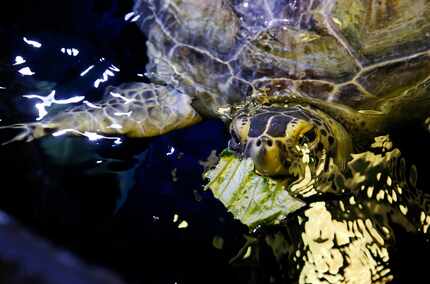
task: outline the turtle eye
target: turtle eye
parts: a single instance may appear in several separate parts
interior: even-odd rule
[[[308,131],[304,134],[302,136],[299,140],[299,143],[303,145],[303,144],[308,143],[312,143],[316,138],[317,137],[316,132],[314,128],[312,128],[312,129]]]

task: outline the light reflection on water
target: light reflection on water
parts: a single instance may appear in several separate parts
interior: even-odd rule
[[[16,62],[12,65],[19,65],[24,63],[27,61],[21,56],[16,56],[15,61]]]
[[[119,65],[105,56],[92,56],[93,51],[87,51],[84,47],[80,47],[80,43],[72,44],[68,40],[52,42],[50,37],[27,34],[21,37],[22,41],[19,41],[20,36],[16,35],[16,41],[22,44],[15,49],[20,51],[19,55],[13,55],[10,66],[11,70],[15,70],[17,81],[22,77],[31,77],[31,81],[24,82],[27,91],[13,95],[34,101],[34,108],[37,114],[36,121],[40,121],[50,116],[51,112],[56,113],[61,109],[65,109],[72,105],[84,104],[92,108],[100,108],[94,100],[87,97],[91,87],[98,90],[100,95],[107,86],[121,83],[116,78],[121,72]],[[55,70],[55,65],[59,64],[62,73],[65,59],[70,66],[81,66],[80,74],[67,79],[66,85],[85,86],[72,93],[69,87],[64,87],[64,82],[57,82],[53,73],[53,79],[46,79],[46,74],[41,75],[39,70],[45,66],[41,66],[38,53],[44,60],[44,64]],[[53,136],[59,136],[70,132],[87,137],[91,141],[102,139],[114,140],[114,145],[119,145],[122,140],[118,137],[108,137],[89,132],[81,132],[69,129],[55,132]],[[140,18],[133,12],[127,12],[122,19],[129,25],[135,26],[135,22]],[[137,81],[145,79],[143,72],[135,74]],[[93,58],[91,64],[85,66],[89,55]],[[6,83],[0,86],[0,90],[9,90]],[[129,116],[131,113],[116,113],[117,116]],[[111,124],[111,128],[121,128],[121,125]],[[119,94],[111,93],[112,96],[122,98]],[[47,82],[43,86],[38,82]],[[28,47],[32,48],[36,51],[30,51]]]
[[[55,95],[55,90],[53,90],[50,94],[45,97],[37,95],[24,95],[23,97],[30,99],[37,99],[43,101],[35,104],[35,107],[38,111],[39,116],[35,119],[38,120],[42,120],[47,114],[48,116],[48,112],[46,108],[51,106],[53,104],[58,104],[63,105],[74,104],[80,102],[86,98],[83,96],[76,96],[65,99],[56,100]]]
[[[28,39],[25,37],[23,39],[25,43],[26,43],[31,46],[35,48],[39,48],[42,47],[42,44],[34,40]]]
[[[79,50],[75,48],[63,48],[65,47],[61,48],[61,52],[70,56],[78,56],[79,52]]]
[[[368,225],[367,219],[356,218],[349,229],[348,219],[341,222],[336,219],[328,212],[331,208],[321,203],[314,203],[307,213],[307,217],[311,217],[308,228],[303,237],[304,242],[313,249],[320,252],[324,249],[332,254],[331,257],[337,261],[338,248],[324,247],[328,242],[332,246],[337,235],[343,235],[353,234],[350,232],[364,233],[364,241],[354,248],[360,251],[367,250],[369,244],[374,245],[378,235],[369,233],[373,232],[372,225]],[[54,48],[47,43],[35,41],[30,37],[24,37],[24,43],[31,47],[38,48],[41,52],[45,49],[54,50],[62,56],[74,61],[80,67],[80,73],[73,79],[88,79],[91,83],[87,86],[102,91],[106,86],[117,83],[122,67],[113,62],[107,57],[97,56],[90,62],[81,62],[82,57],[86,54],[85,48],[61,47],[62,46],[75,46],[69,43],[60,43]],[[93,108],[101,108],[84,93],[76,95],[69,92],[51,88],[44,90],[36,90],[30,93],[20,94],[25,98],[34,100],[34,107],[38,112],[37,121],[50,114],[50,110],[56,105],[64,106],[81,103]],[[26,63],[29,65],[16,70],[18,76],[31,76],[38,80],[37,63],[32,66],[31,57],[16,55],[13,61],[13,67]],[[90,141],[98,141],[102,139],[112,140],[115,147],[123,142],[120,137],[107,137],[91,132],[81,132],[71,129],[66,129],[52,134],[56,137],[72,132],[84,136]],[[131,12],[124,15],[124,20],[131,23],[138,20],[139,16]],[[325,271],[326,267],[320,264],[326,256],[323,252],[323,256],[317,256],[315,262],[319,262],[317,268]],[[176,147],[168,146],[165,156],[173,156],[176,152]],[[124,100],[124,103],[130,103],[128,99],[111,91],[110,95]],[[380,246],[376,248],[383,251],[377,257],[386,258],[386,251]],[[319,236],[315,235],[318,231],[319,226],[326,230]],[[355,205],[356,199],[349,199],[349,205]],[[124,116],[130,115],[130,113],[115,113],[115,115]],[[136,77],[144,77],[144,73],[137,73]],[[399,208],[402,214],[405,210],[400,204]],[[328,233],[332,234],[327,238],[324,234]],[[335,204],[341,209],[344,205]],[[119,125],[111,125],[111,127],[122,127]],[[302,257],[302,255],[297,255],[296,260]],[[307,271],[312,274],[312,267]],[[307,232],[312,238],[305,236]],[[245,1],[244,8],[249,4]],[[337,271],[330,266],[331,271]],[[49,64],[56,64],[54,60]],[[98,159],[97,164],[103,162]],[[338,262],[332,265],[339,266]],[[378,271],[379,275],[385,272]],[[6,86],[0,88],[6,90]],[[54,97],[57,93],[59,98]],[[376,197],[382,200],[383,197]]]

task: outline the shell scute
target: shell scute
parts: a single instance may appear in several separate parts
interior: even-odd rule
[[[386,0],[382,1],[374,0],[343,0],[341,1],[335,1],[334,6],[331,12],[331,20],[333,25],[347,41],[364,65],[369,65],[385,61],[390,59],[408,56],[424,50],[430,49],[430,3],[426,0]]]
[[[294,80],[317,79],[322,79],[334,82],[341,82],[350,79],[358,72],[358,68],[353,59],[334,37],[326,34],[318,33],[311,31],[296,31],[284,26],[279,26],[261,34],[259,38],[251,42],[250,46],[241,54],[240,62],[244,69],[250,68],[258,70],[265,70],[256,73],[272,77],[286,77]]]
[[[411,88],[430,77],[430,55],[424,54],[405,61],[397,62],[380,66],[363,72],[357,80],[363,87],[377,97],[394,96],[398,95]]]

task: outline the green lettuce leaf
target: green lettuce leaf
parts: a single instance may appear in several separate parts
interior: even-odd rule
[[[293,212],[304,206],[303,202],[291,196],[285,189],[284,185],[280,182],[267,177],[257,175],[254,171],[254,166],[251,159],[239,159],[235,155],[228,151],[224,151],[221,155],[220,159],[215,168],[210,170],[205,173],[205,177],[210,180],[206,187],[210,189],[216,198],[220,200],[233,216],[244,224],[252,228],[264,224],[275,224],[286,217],[289,213]]]

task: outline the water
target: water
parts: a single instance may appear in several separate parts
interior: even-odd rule
[[[0,148],[1,174],[0,208],[14,216],[27,227],[59,246],[67,248],[89,263],[101,265],[117,273],[128,283],[265,283],[271,279],[280,283],[287,278],[277,265],[267,246],[262,245],[260,255],[263,260],[258,267],[246,261],[240,266],[228,264],[245,244],[246,227],[237,222],[210,193],[202,190],[203,162],[214,149],[219,153],[227,145],[228,133],[221,121],[209,120],[196,126],[151,139],[121,139],[121,144],[107,138],[91,142],[82,137],[50,137],[29,143],[14,143]],[[131,81],[147,81],[143,76],[145,63],[145,39],[133,22],[131,1],[80,1],[29,1],[0,9],[0,34],[2,45],[0,52],[0,123],[4,125],[25,121],[33,121],[74,101],[96,102],[106,86]],[[402,227],[396,228],[395,246],[389,249],[396,282],[407,283],[413,278],[426,277],[426,263],[418,258],[425,258],[430,251],[428,239],[419,234],[407,233]],[[430,135],[419,125],[406,125],[399,128],[392,136],[394,142],[401,150],[408,163],[417,165],[419,175],[418,188],[426,192],[429,186],[427,149],[430,141]],[[12,130],[0,134],[2,143],[13,135]],[[265,228],[269,234],[275,229]]]
[[[202,167],[199,163],[207,158],[212,150],[222,150],[226,144],[228,133],[220,121],[208,121],[203,124],[158,138],[138,140],[126,139],[120,146],[106,139],[91,143],[87,139],[75,137],[52,137],[30,143],[13,143],[0,148],[2,171],[0,207],[38,234],[75,253],[89,263],[101,265],[117,273],[129,283],[197,283],[204,279],[208,283],[227,282],[240,276],[228,263],[246,241],[242,236],[246,229],[225,212],[221,204],[208,192],[202,192]],[[49,111],[63,106],[58,103],[83,96],[90,102],[97,101],[106,86],[129,81],[145,81],[142,75],[146,61],[145,39],[134,23],[124,18],[132,9],[132,1],[81,1],[61,2],[52,1],[30,1],[1,8],[0,33],[2,44],[0,58],[0,117],[2,125],[25,121],[35,121]],[[212,241],[215,236],[223,237],[223,252],[213,247]],[[55,89],[55,100],[22,97],[24,95],[36,95],[47,98],[51,93]],[[6,131],[1,136],[8,139],[15,133]],[[189,227],[178,228],[184,219]],[[176,213],[179,221],[173,222]]]

